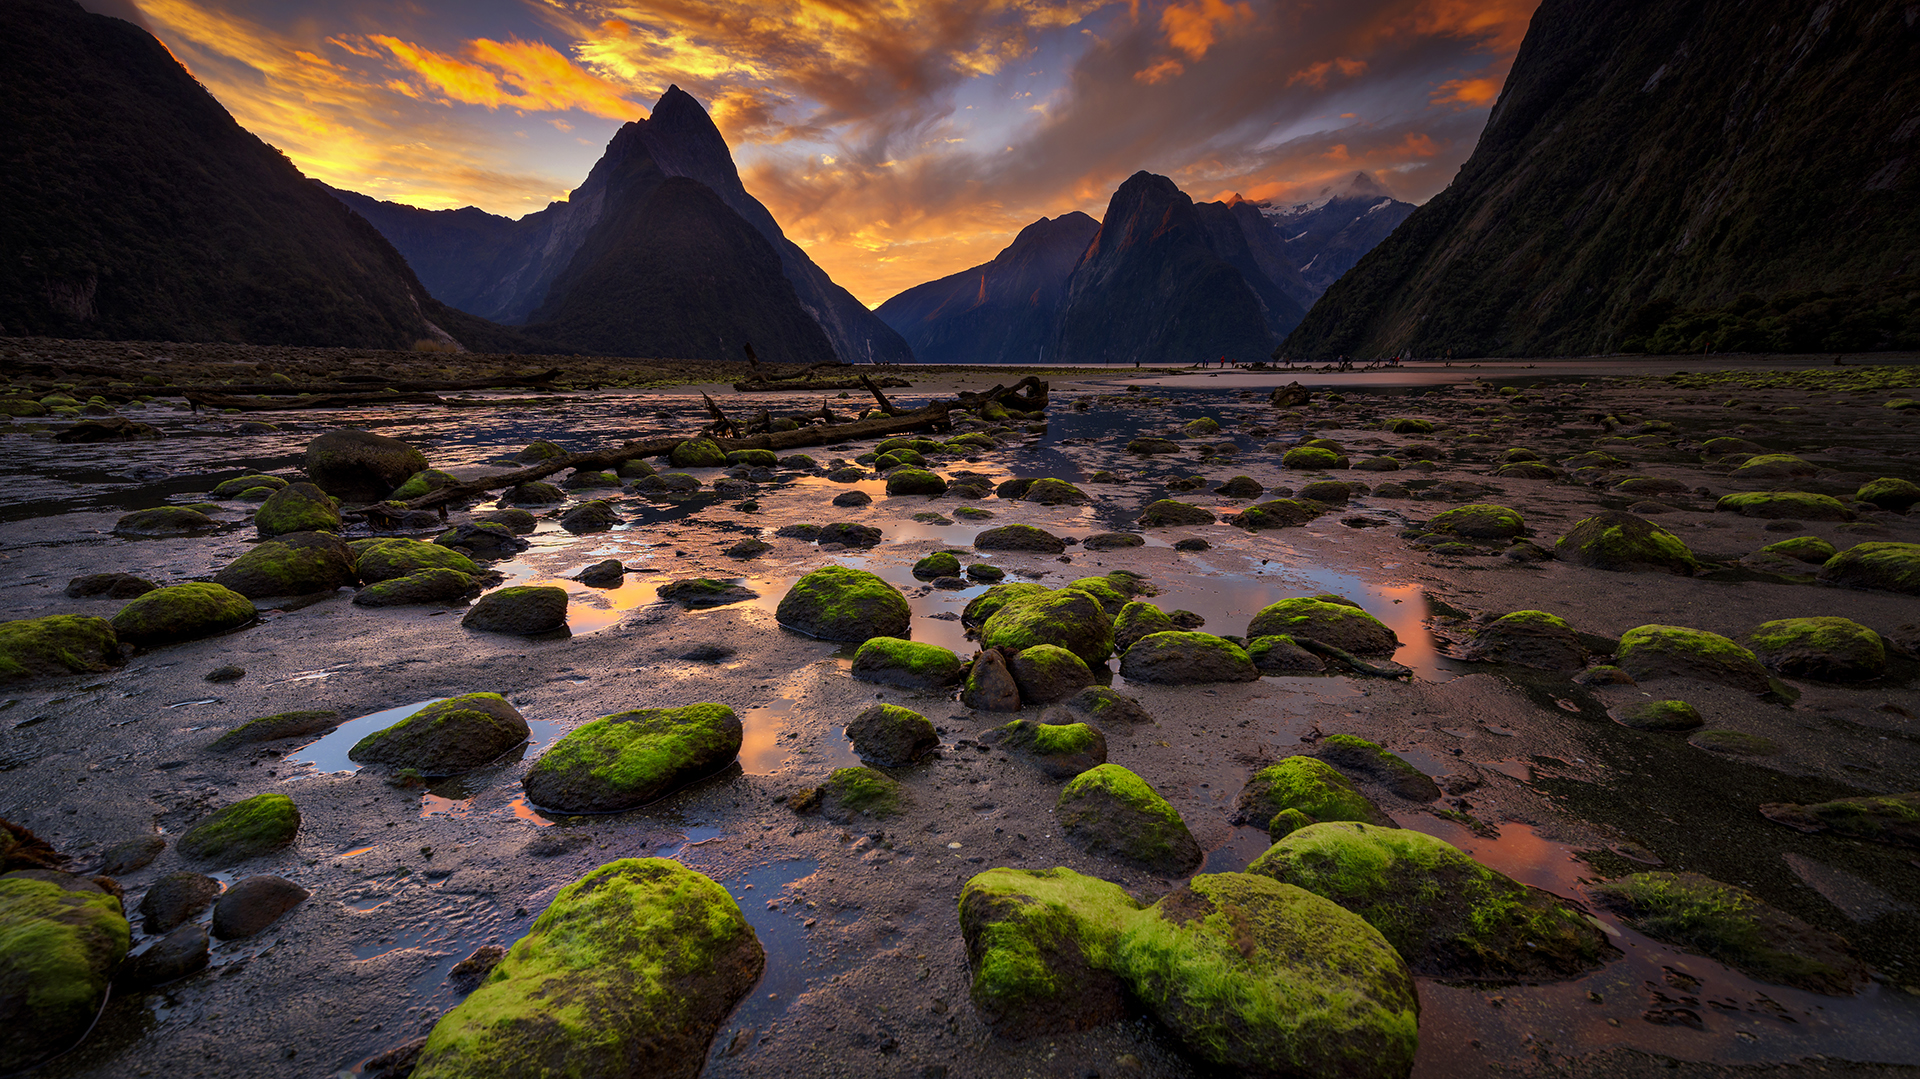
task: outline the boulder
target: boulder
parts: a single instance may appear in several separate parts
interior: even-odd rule
[[[461,695],[430,704],[409,716],[358,741],[348,752],[349,759],[360,763],[412,769],[425,776],[453,775],[481,767],[527,741],[531,730],[519,712],[497,693],[481,692]]]
[[[413,1079],[486,1079],[506,1075],[636,1076],[691,1079],[702,1072],[712,1040],[735,1006],[758,983],[765,966],[765,953],[735,900],[716,882],[669,859],[614,860],[565,887],[473,993],[443,1016],[429,1035],[412,1072]]]
[[[135,537],[185,536],[216,530],[220,527],[219,523],[204,513],[184,507],[159,507],[125,514],[116,521],[113,531],[116,535]]]
[[[855,548],[866,548],[878,545],[883,537],[881,530],[873,526],[848,522],[836,522],[820,527],[814,537],[821,546],[836,545]]]
[[[1680,700],[1659,700],[1640,702],[1625,708],[1610,710],[1610,715],[1615,721],[1632,728],[1650,732],[1683,732],[1695,730],[1703,726],[1704,721],[1697,709],[1687,702]]]
[[[699,468],[722,467],[727,464],[727,453],[712,439],[704,437],[681,442],[672,449],[669,456],[669,464],[675,468]]]
[[[1733,512],[1745,517],[1768,519],[1788,519],[1802,521],[1845,521],[1854,519],[1854,514],[1841,502],[1830,496],[1805,492],[1765,491],[1736,493],[1723,496],[1716,502],[1715,510]]]
[[[882,767],[905,766],[939,746],[939,739],[931,722],[922,714],[900,706],[876,702],[863,710],[846,724],[847,736],[862,759]]]
[[[1287,635],[1269,635],[1251,639],[1246,646],[1247,654],[1257,670],[1264,674],[1291,674],[1320,672],[1326,670],[1326,663],[1321,657],[1301,646]]]
[[[1546,670],[1579,670],[1587,665],[1588,651],[1579,636],[1564,619],[1544,611],[1528,610],[1512,612],[1476,629],[1468,657],[1478,660],[1506,663]]]
[[[1334,734],[1315,743],[1314,753],[1321,759],[1347,773],[1365,776],[1390,790],[1397,796],[1416,802],[1433,802],[1440,798],[1441,790],[1429,776],[1400,757],[1375,743],[1351,734]]]
[[[1832,544],[1818,536],[1800,536],[1767,545],[1760,549],[1762,553],[1814,565],[1822,565],[1834,557],[1838,552]]]
[[[1663,677],[1683,677],[1725,684],[1759,693],[1769,692],[1771,685],[1770,677],[1753,653],[1721,635],[1683,627],[1651,624],[1634,628],[1622,635],[1616,657],[1616,664],[1638,681]]]
[[[537,440],[524,448],[515,455],[514,460],[522,464],[535,464],[548,460],[565,456],[567,452],[556,443],[546,440]]]
[[[937,496],[946,492],[948,484],[944,478],[931,471],[909,467],[895,470],[887,476],[885,491],[890,496],[917,495]]]
[[[210,963],[209,934],[207,925],[185,924],[177,927],[142,952],[128,955],[112,976],[115,989],[136,992],[166,984],[205,969]]]
[[[1859,487],[1854,496],[1856,501],[1870,504],[1889,511],[1904,513],[1920,502],[1920,486],[1904,479],[1884,477],[1869,482]]]
[[[1002,608],[1017,598],[1039,595],[1052,591],[1046,585],[1027,582],[993,584],[985,592],[971,600],[963,610],[961,616],[961,624],[970,629],[977,629]]]
[[[1747,732],[1724,729],[1711,729],[1700,731],[1688,739],[1688,745],[1705,751],[1735,756],[1758,757],[1775,755],[1781,751],[1779,745],[1769,738]]]
[[[1357,655],[1390,655],[1400,643],[1392,630],[1369,614],[1348,602],[1302,597],[1282,600],[1261,609],[1250,622],[1245,637],[1250,640],[1277,635],[1308,639],[1331,645]]]
[[[278,596],[299,596],[332,591],[355,581],[355,561],[345,542],[331,532],[293,532],[256,544],[215,575],[212,581],[250,599]]]
[[[1113,649],[1113,622],[1099,601],[1084,591],[1071,588],[1019,594],[1003,605],[980,625],[979,638],[983,648],[1002,648],[1014,654],[1039,644],[1057,645],[1076,655],[1091,668],[1105,664]]]
[[[416,472],[395,488],[386,497],[391,500],[400,501],[409,501],[452,484],[460,483],[458,478],[444,471],[429,468]]]
[[[34,678],[108,670],[122,663],[115,626],[104,618],[76,615],[53,615],[0,622],[0,684]]]
[[[1082,591],[1095,598],[1110,617],[1116,615],[1135,595],[1153,594],[1157,591],[1144,584],[1144,579],[1120,570],[1111,575],[1105,576],[1079,578],[1067,583],[1062,588]]]
[[[1064,708],[1067,712],[1090,721],[1103,729],[1116,727],[1125,728],[1138,724],[1153,724],[1154,719],[1135,698],[1120,693],[1107,686],[1095,685],[1086,688],[1065,702]]]
[[[1448,843],[1418,831],[1332,821],[1293,830],[1250,865],[1247,872],[1303,888],[1361,916],[1387,939],[1416,975],[1446,979],[1555,980],[1580,976],[1618,955],[1602,930],[1569,902],[1487,868]]]
[[[1179,814],[1138,775],[1118,765],[1106,763],[1079,774],[1064,787],[1054,810],[1065,838],[1090,855],[1110,858],[1162,876],[1181,877],[1199,867],[1205,857]]]
[[[1820,581],[1844,587],[1877,590],[1920,596],[1920,543],[1867,542],[1858,544],[1832,557],[1818,571]]]
[[[400,577],[380,581],[357,591],[352,599],[353,605],[373,608],[409,605],[456,605],[464,603],[479,595],[483,587],[476,579],[456,570],[435,568],[422,570]]]
[[[306,899],[312,893],[297,884],[276,875],[262,874],[245,878],[232,885],[214,904],[211,935],[222,940],[242,939],[253,936],[264,930]]]
[[[1760,805],[1760,812],[1769,819],[1807,833],[1829,832],[1847,838],[1920,849],[1920,792],[1901,793],[1855,797],[1813,804],[1777,803]]]
[[[1346,468],[1349,460],[1332,450],[1320,447],[1302,445],[1289,450],[1281,457],[1282,468],[1304,470],[1325,470]]]
[[[210,907],[222,891],[222,883],[215,878],[191,871],[179,871],[163,875],[149,887],[137,910],[142,918],[142,931],[149,935],[163,934],[195,918]]]
[[[1181,446],[1176,442],[1168,439],[1153,437],[1141,437],[1130,441],[1125,447],[1125,452],[1142,455],[1170,454],[1180,452]]]
[[[1066,699],[1093,682],[1093,676],[1087,664],[1075,653],[1054,644],[1037,644],[1021,650],[1013,655],[1007,666],[1024,704],[1044,705]]]
[[[1627,924],[1650,937],[1708,956],[1758,979],[1832,995],[1850,995],[1869,977],[1868,967],[1850,955],[1843,940],[1792,917],[1743,890],[1695,873],[1645,872],[1591,886],[1590,892],[1596,904],[1620,916]]]
[[[1524,534],[1526,530],[1524,519],[1518,512],[1507,507],[1490,504],[1471,504],[1448,510],[1434,517],[1427,525],[1429,531],[1477,540],[1510,540]]]
[[[1022,705],[1019,690],[1001,652],[990,648],[978,654],[968,668],[960,697],[962,705],[977,710],[995,712],[1018,712]]]
[[[1731,477],[1740,480],[1779,480],[1811,477],[1819,472],[1819,467],[1792,455],[1762,453],[1750,457],[1732,471]]]
[[[121,572],[109,572],[84,575],[70,579],[63,593],[69,598],[89,598],[101,596],[114,599],[130,599],[154,590],[158,586],[152,582],[137,576]]]
[[[313,439],[306,448],[303,467],[313,484],[327,493],[352,502],[371,502],[381,500],[413,475],[426,469],[429,464],[420,450],[404,442],[362,430],[348,428],[328,432]]]
[[[437,536],[433,542],[437,545],[461,551],[471,558],[501,559],[527,549],[531,546],[530,542],[519,537],[510,525],[490,520],[477,519],[470,522],[462,523]]]
[[[1122,654],[1140,639],[1150,634],[1175,630],[1176,626],[1156,605],[1139,601],[1129,601],[1117,612],[1114,622],[1114,635],[1115,649]]]
[[[743,740],[743,726],[732,709],[722,704],[704,703],[675,708],[632,710],[590,721],[557,740],[530,768],[523,784],[530,802],[562,812],[612,812],[645,804],[728,765],[737,755]]]
[[[565,629],[569,594],[559,586],[513,586],[496,590],[481,597],[461,620],[463,626],[474,630],[520,636],[533,636]]]
[[[448,546],[401,538],[388,538],[378,540],[360,549],[354,567],[357,575],[364,583],[371,584],[406,576],[428,569],[452,570],[470,577],[478,576],[482,571],[468,556]]]
[[[1279,498],[1256,504],[1225,518],[1226,523],[1250,531],[1273,530],[1304,525],[1328,512],[1327,504],[1310,500]]]
[[[1045,505],[1081,505],[1091,501],[1090,495],[1071,483],[1060,479],[1048,477],[1035,480],[1016,496],[1018,500]]]
[[[77,1043],[90,1030],[106,998],[112,973],[129,950],[131,934],[118,899],[87,879],[55,871],[29,869],[0,874],[0,1011],[8,1021],[6,1035],[0,1038],[0,1070],[7,1074],[25,1071]]]
[[[298,808],[290,798],[278,792],[267,792],[227,805],[183,834],[175,845],[179,853],[190,859],[228,863],[241,862],[273,852],[291,843],[299,831],[301,818]]]
[[[899,783],[882,773],[863,766],[836,769],[822,786],[809,793],[812,803],[827,820],[848,825],[861,815],[876,820],[885,819],[896,814],[905,795]]]
[[[1144,527],[1175,527],[1208,525],[1216,523],[1215,515],[1205,508],[1171,499],[1162,499],[1147,505],[1136,522]]]
[[[665,583],[656,587],[656,594],[662,599],[688,609],[706,609],[758,599],[759,594],[736,580],[717,580],[706,578],[695,578]]]
[[[261,474],[248,474],[221,482],[210,492],[209,497],[216,499],[235,499],[245,492],[262,488],[272,491],[281,489],[288,485],[288,480],[277,476]]]
[[[527,481],[509,488],[499,499],[501,503],[509,505],[546,505],[557,504],[565,501],[566,495],[559,487],[540,481]]]
[[[1353,462],[1351,466],[1352,470],[1375,472],[1384,472],[1397,471],[1401,469],[1401,463],[1395,458],[1391,456],[1368,458]]]
[[[911,570],[915,577],[924,580],[957,576],[963,571],[957,555],[949,551],[937,551],[918,560]]]
[[[957,655],[946,648],[893,637],[873,637],[862,643],[855,653],[851,667],[851,675],[858,680],[919,690],[933,690],[953,685],[961,680],[965,665]]]
[[[1199,632],[1170,630],[1148,634],[1132,645],[1121,658],[1120,673],[1130,681],[1154,684],[1182,685],[1211,683],[1256,681],[1261,675],[1245,650],[1221,637]]]
[[[121,641],[146,647],[192,640],[224,632],[253,622],[257,616],[254,606],[246,597],[219,584],[194,582],[164,587],[142,595],[129,602],[111,620],[111,626]]]
[[[1352,821],[1390,828],[1393,822],[1345,776],[1330,765],[1313,757],[1291,756],[1254,773],[1236,799],[1232,823],[1264,827],[1282,810],[1295,809],[1316,822]]]
[[[560,522],[563,529],[576,535],[607,531],[622,523],[622,519],[610,504],[603,500],[595,499],[583,502],[571,507],[562,514]]]
[[[1339,481],[1323,480],[1305,484],[1297,493],[1299,499],[1330,505],[1345,505],[1350,501],[1355,489],[1354,485]]]
[[[345,720],[342,714],[333,710],[298,710],[251,719],[231,729],[211,743],[209,748],[215,751],[225,751],[254,743],[309,736],[332,730]]]
[[[1836,682],[1862,681],[1880,676],[1886,669],[1886,647],[1878,632],[1840,616],[1787,618],[1766,622],[1756,627],[1747,637],[1747,643],[1761,663],[1782,675]]]
[[[907,638],[911,619],[910,606],[898,590],[873,573],[837,565],[827,565],[800,578],[779,602],[775,617],[781,625],[821,640],[861,643],[873,637]]]
[[[976,550],[989,551],[1015,551],[1045,554],[1061,554],[1067,545],[1059,537],[1033,526],[1014,524],[984,530],[975,537],[973,545]]]
[[[1581,520],[1555,543],[1554,551],[1557,558],[1578,565],[1609,571],[1661,571],[1683,575],[1693,574],[1699,564],[1685,543],[1665,529],[1640,517],[1616,511],[1608,511]]]
[[[253,519],[258,535],[268,537],[299,532],[338,532],[341,526],[338,503],[317,485],[301,482],[288,485],[269,496],[256,511]]]
[[[1050,778],[1058,780],[1071,778],[1107,762],[1107,744],[1104,734],[1099,729],[1082,722],[1060,724],[1015,720],[983,736],[982,744],[995,744],[1024,757]]]

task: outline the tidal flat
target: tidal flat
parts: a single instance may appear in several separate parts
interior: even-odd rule
[[[991,869],[1072,869],[1151,906],[1184,877],[1090,851],[1061,827],[1062,784],[999,730],[1013,720],[1099,727],[1106,760],[1140,777],[1175,810],[1203,856],[1198,874],[1241,874],[1281,839],[1240,798],[1254,774],[1295,755],[1331,761],[1392,826],[1442,839],[1494,871],[1559,898],[1605,933],[1608,958],[1552,978],[1421,974],[1415,1074],[1734,1075],[1761,1068],[1867,1076],[1920,1074],[1920,838],[1910,820],[1874,832],[1780,809],[1915,792],[1920,778],[1920,513],[1875,481],[1920,482],[1920,367],[1759,364],[1718,372],[1671,366],[1493,364],[1341,376],[1296,372],[1051,373],[1043,416],[962,416],[921,457],[947,494],[892,494],[872,438],[781,453],[777,464],[653,468],[698,481],[685,491],[633,474],[561,485],[561,502],[533,504],[522,550],[472,551],[483,593],[538,585],[565,590],[565,628],[525,637],[469,628],[464,605],[356,605],[354,587],[256,600],[257,621],[210,637],[140,646],[109,670],[0,684],[0,813],[69,857],[72,872],[113,875],[131,912],[164,877],[190,869],[226,885],[272,873],[309,893],[260,932],[211,944],[205,969],[146,989],[115,989],[86,1038],[38,1070],[45,1076],[401,1075],[385,1057],[430,1032],[477,984],[455,965],[521,940],[563,887],[620,858],[670,858],[724,886],[765,950],[765,968],[708,1045],[699,1075],[1192,1076],[1219,1071],[1137,999],[1108,1021],[1032,1036],[982,1014],[957,905],[969,882]],[[115,614],[130,600],[66,594],[75,577],[121,572],[161,586],[211,579],[258,543],[254,502],[210,496],[223,481],[258,474],[298,483],[310,441],[348,427],[402,440],[460,481],[516,469],[542,440],[570,453],[697,433],[712,417],[697,388],[501,391],[498,407],[420,404],[238,414],[183,410],[164,394],[112,407],[164,437],[83,445],[53,441],[69,419],[21,416],[0,430],[0,620]],[[910,639],[971,659],[982,645],[966,611],[999,580],[1058,589],[1096,577],[1241,649],[1257,614],[1284,600],[1331,596],[1377,619],[1395,643],[1356,666],[1183,683],[1127,677],[1120,657],[1088,665],[1094,682],[1138,703],[1129,720],[1094,720],[1059,702],[996,712],[965,704],[960,684],[915,690],[854,677],[856,643],[818,640],[780,624],[780,602],[801,578],[828,564],[874,573],[907,602]],[[741,720],[738,755],[658,799],[613,813],[564,813],[527,795],[528,772],[561,738],[602,716],[723,704]],[[1839,982],[1809,980],[1651,918],[1604,886],[1644,873],[1697,874],[1742,890],[1837,947]],[[435,701],[498,693],[528,728],[505,754],[444,779],[352,759],[355,744]],[[898,786],[890,811],[821,814],[816,793],[861,760],[847,727],[875,702],[925,715],[939,744],[910,762],[873,766]],[[254,858],[186,858],[178,837],[222,807],[274,792],[299,806],[294,840]],[[1879,641],[1878,661],[1847,664],[1826,636],[1776,646],[1767,623],[1844,618]],[[1606,513],[1637,520],[1684,546],[1684,565],[1658,538],[1627,554],[1577,541],[1579,525]],[[1728,664],[1636,642],[1647,625],[1719,634],[1747,659]],[[903,370],[902,408],[1021,377]],[[495,491],[380,532],[427,541],[496,510]],[[128,513],[191,504],[214,523],[187,536],[115,532]],[[215,747],[248,720],[299,711],[336,714],[307,734]],[[821,399],[704,388],[730,416],[815,408]],[[1021,524],[1067,540],[1062,552],[979,549],[982,533]],[[1430,783],[1331,753],[1343,734],[1383,747]],[[1841,556],[1864,543],[1905,562],[1863,578]],[[1012,481],[1052,478],[1083,495],[1046,505]],[[718,581],[712,604],[662,599],[661,585]],[[594,499],[611,511],[598,527],[574,532],[560,519]],[[819,527],[877,528],[871,546],[822,542]],[[938,551],[981,573],[915,574]],[[1643,705],[1683,700],[1694,716],[1654,722]],[[1269,392],[1297,378],[1312,397],[1275,405]],[[144,864],[110,873],[155,836],[166,844]],[[869,404],[857,392],[824,404],[850,414]],[[136,956],[162,940],[133,920]],[[1517,611],[1546,611],[1553,624],[1499,621]],[[348,520],[343,540],[372,539],[367,521]],[[1808,936],[1767,945],[1804,958]]]

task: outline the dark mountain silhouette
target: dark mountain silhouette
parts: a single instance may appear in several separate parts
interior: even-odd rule
[[[8,43],[0,62],[0,209],[0,332],[13,335],[403,348],[423,339],[456,340],[470,347],[503,351],[524,348],[524,338],[435,302],[394,248],[376,230],[306,180],[285,157],[240,127],[152,35],[128,22],[87,12],[67,0],[11,0],[0,6],[0,32]]]
[[[1814,7],[1785,0],[1545,0],[1537,11],[1476,150],[1447,189],[1419,209],[1327,292],[1284,346],[1296,358],[1395,353],[1549,355],[1680,349],[1829,350],[1920,346],[1920,41],[1920,24],[1909,9],[1872,0],[1837,0]]]
[[[1068,277],[1101,225],[1085,213],[1073,212],[1053,219],[1043,218],[1024,228],[1012,243],[988,263],[909,289],[884,303],[874,312],[906,340],[921,363],[997,363],[1041,361],[1053,338],[1059,307]]]
[[[565,308],[577,312],[580,305],[554,289],[558,282],[571,289],[589,278],[569,268],[579,253],[593,246],[593,263],[609,270],[610,253],[596,237],[625,199],[648,200],[652,185],[674,177],[691,179],[712,190],[729,212],[746,223],[772,248],[788,287],[771,298],[775,304],[798,303],[825,333],[831,348],[825,355],[797,339],[789,346],[754,338],[763,358],[812,362],[832,360],[902,362],[913,358],[906,342],[830,278],[785,236],[769,211],[745,190],[723,137],[694,97],[670,86],[647,119],[626,123],[609,142],[607,151],[569,198],[516,221],[477,210],[428,211],[335,189],[332,194],[364,216],[397,246],[437,298],[458,308],[511,325],[549,317]],[[649,341],[685,339],[680,328],[636,329],[636,355],[661,355]],[[659,244],[672,235],[694,236],[672,229],[652,232],[650,242]],[[738,337],[728,327],[695,338]],[[589,320],[610,333],[618,318]],[[625,233],[635,224],[624,218],[618,227]],[[551,331],[574,322],[548,322]],[[722,269],[708,260],[709,273]],[[702,307],[712,315],[721,306]]]

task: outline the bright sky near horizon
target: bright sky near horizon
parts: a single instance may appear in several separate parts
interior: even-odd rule
[[[543,207],[581,182],[621,123],[641,117],[670,83],[705,103],[732,147],[747,187],[831,276],[871,306],[911,286],[988,260],[1030,221],[1079,209],[1100,218],[1114,186],[1141,168],[1169,176],[1194,198],[1303,199],[1362,170],[1408,201],[1423,201],[1444,187],[1471,151],[1539,0],[442,0],[81,0],[91,10],[140,18],[242,124],[319,180],[380,198],[434,209],[473,205],[514,218]]]

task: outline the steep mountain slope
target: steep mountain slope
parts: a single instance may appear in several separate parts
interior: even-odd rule
[[[152,36],[130,23],[86,12],[67,0],[11,0],[0,6],[0,33],[8,44],[0,58],[0,209],[0,331],[7,334],[395,348],[453,334],[475,348],[517,347],[518,338],[480,320],[449,312],[433,299],[381,234],[306,180],[283,156],[240,127]]]
[[[1056,318],[1068,278],[1100,224],[1084,213],[1074,212],[1033,222],[990,262],[912,288],[884,302],[874,313],[906,339],[920,363],[1004,363],[1042,360],[1054,334]]]
[[[1263,302],[1240,269],[1213,248],[1213,236],[1189,197],[1168,179],[1142,171],[1125,180],[1112,197],[1099,230],[1070,277],[1051,353],[1062,363],[1186,363],[1223,357],[1238,361],[1265,360],[1276,341]]]
[[[1371,249],[1379,244],[1415,209],[1415,205],[1397,200],[1366,173],[1357,173],[1342,184],[1325,188],[1315,200],[1278,207],[1262,207],[1260,213],[1280,237],[1291,261],[1316,299]]]
[[[1836,0],[1813,7],[1788,0],[1545,0],[1537,12],[1480,142],[1450,187],[1414,213],[1326,293],[1284,346],[1295,358],[1443,352],[1525,355],[1600,353],[1680,341],[1690,324],[1707,327],[1682,345],[1689,348],[1874,348],[1918,342],[1920,244],[1920,23],[1911,10],[1873,0]]]

